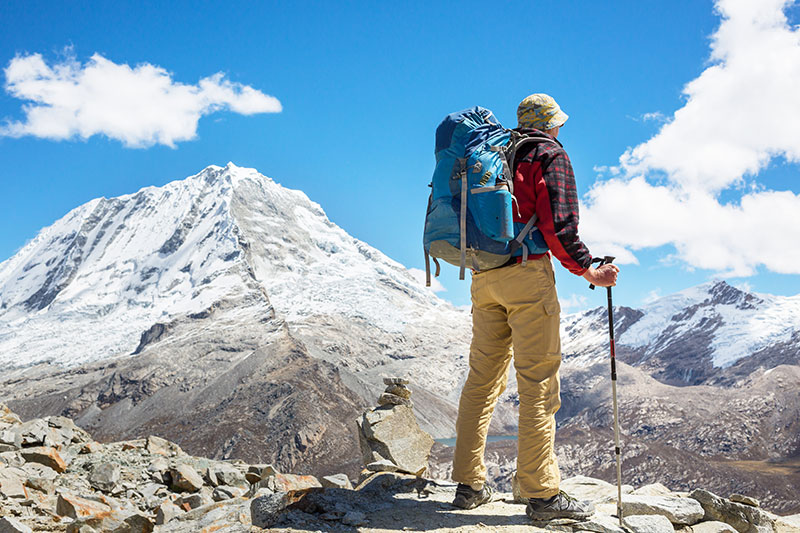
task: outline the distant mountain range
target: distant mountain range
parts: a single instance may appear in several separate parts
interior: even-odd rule
[[[467,371],[470,316],[419,285],[405,268],[330,222],[319,205],[255,171],[230,165],[211,166],[194,176],[118,198],[94,200],[69,212],[0,266],[0,397],[25,418],[66,413],[98,437],[117,440],[159,433],[170,436],[191,453],[276,463],[286,470],[324,474],[359,465],[354,419],[380,395],[382,376],[409,376],[421,425],[436,437],[452,437],[459,392]],[[796,368],[800,343],[800,298],[750,294],[722,282],[712,282],[656,300],[642,309],[616,308],[615,314],[621,372],[620,393],[625,435],[643,443],[636,453],[665,457],[663,467],[676,468],[686,456],[652,451],[654,444],[697,454],[698,464],[727,457],[740,461],[787,461],[800,455],[797,427],[788,417],[797,415],[797,397],[783,394],[800,384]],[[599,444],[608,436],[607,318],[602,308],[562,317],[564,405],[558,414],[563,436],[576,435],[564,458],[565,469],[594,464],[608,446]],[[493,419],[492,434],[516,431],[517,396],[513,376]],[[718,405],[720,409],[687,411],[687,401],[696,406]],[[741,400],[741,421],[732,414],[736,397]],[[768,432],[765,422],[782,424],[780,431]],[[641,460],[643,477],[655,460]],[[738,429],[720,433],[735,418]],[[783,389],[769,379],[779,375]],[[684,479],[660,474],[658,479]]]

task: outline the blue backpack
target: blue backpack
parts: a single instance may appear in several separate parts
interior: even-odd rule
[[[459,279],[463,279],[467,265],[476,272],[503,266],[513,255],[521,255],[524,264],[529,253],[543,253],[548,249],[535,225],[537,218],[535,214],[525,223],[514,223],[513,171],[516,154],[525,143],[554,142],[544,137],[529,137],[515,131],[504,129],[489,110],[477,106],[447,116],[437,128],[435,150],[436,164],[431,184],[432,189],[427,210],[423,239],[426,268],[426,284],[430,286],[430,258],[436,265],[436,277],[440,270],[439,259],[460,267]]]

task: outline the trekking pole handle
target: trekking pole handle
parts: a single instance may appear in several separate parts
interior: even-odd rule
[[[611,264],[616,257],[610,256],[605,256],[601,258],[600,257],[596,257],[592,259],[591,264],[598,263],[598,268],[606,264]],[[591,290],[595,290],[595,285],[591,283],[589,287]]]

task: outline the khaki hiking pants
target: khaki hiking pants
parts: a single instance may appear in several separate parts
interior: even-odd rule
[[[506,387],[509,367],[513,355],[519,394],[519,420],[517,474],[522,496],[529,498],[548,498],[559,493],[560,475],[554,450],[555,414],[560,406],[558,370],[561,362],[559,323],[560,308],[556,293],[553,269],[549,256],[527,262],[526,267],[518,264],[473,274],[471,289],[473,309],[473,335],[470,353],[470,370],[461,395],[456,426],[457,435],[452,478],[458,482],[477,486],[486,480],[484,453],[490,420],[498,398]]]

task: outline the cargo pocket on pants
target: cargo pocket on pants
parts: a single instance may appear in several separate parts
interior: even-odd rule
[[[560,305],[557,299],[553,301],[544,302],[545,321],[544,328],[544,344],[545,352],[548,356],[561,355],[560,334]]]

